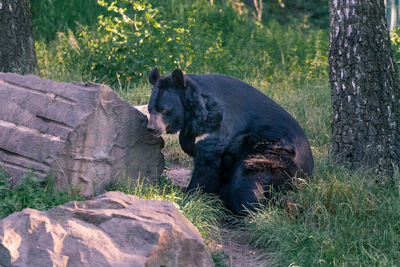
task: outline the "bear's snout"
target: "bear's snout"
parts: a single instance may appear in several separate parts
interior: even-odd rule
[[[162,115],[160,114],[151,114],[150,117],[149,121],[147,125],[147,130],[153,134],[157,136],[159,136],[165,133],[166,130],[166,126],[162,119]]]
[[[156,128],[154,124],[151,124],[150,121],[147,125],[147,130],[151,132],[155,132]]]

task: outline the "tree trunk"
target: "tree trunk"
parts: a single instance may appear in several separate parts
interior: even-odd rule
[[[261,21],[262,20],[263,4],[262,0],[246,0],[247,4],[253,12],[252,13],[255,19],[259,21]]]
[[[34,41],[32,31],[30,4],[29,0],[0,0],[0,71],[4,72],[29,73],[37,73],[38,69],[34,46]]]
[[[391,18],[389,29],[389,30],[391,33],[396,26],[397,22],[397,9],[396,5],[395,0],[391,0],[390,2],[391,6],[391,14],[390,18]]]
[[[331,145],[331,154],[340,162],[349,162],[354,169],[363,166],[374,169],[374,173],[392,175],[395,168],[399,167],[400,144],[399,111],[399,86],[397,72],[397,66],[394,60],[386,21],[384,0],[330,0],[330,49],[329,53],[330,79],[333,114]]]

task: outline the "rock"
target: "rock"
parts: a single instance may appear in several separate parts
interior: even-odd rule
[[[166,266],[170,267],[181,266],[214,266],[211,257],[198,231],[180,212],[171,202],[155,200],[145,200],[118,192],[108,192],[91,200],[83,202],[70,202],[47,211],[40,211],[28,209],[13,214],[0,221],[0,266],[104,266]]]
[[[57,187],[64,187],[68,188],[71,184],[80,186],[82,194],[86,196],[93,195],[95,182],[97,194],[102,192],[107,184],[121,176],[133,179],[147,177],[151,181],[158,181],[163,168],[163,156],[161,152],[163,140],[150,135],[147,130],[147,118],[121,98],[107,86],[91,83],[63,83],[40,79],[32,75],[23,76],[11,73],[0,73],[0,163],[12,177],[13,185],[18,182],[29,166],[34,167],[36,176],[43,177],[50,173],[54,175]]]
[[[150,115],[148,111],[148,105],[142,105],[138,106],[134,106],[135,108],[141,112],[149,119]]]

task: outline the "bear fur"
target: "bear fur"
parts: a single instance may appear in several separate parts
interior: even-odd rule
[[[150,118],[148,125],[148,129],[158,136],[164,133],[179,133],[179,141],[183,151],[194,157],[194,170],[187,191],[200,187],[205,192],[217,194],[234,214],[244,214],[249,210],[254,210],[254,204],[266,197],[271,190],[277,190],[287,188],[290,184],[291,179],[296,176],[311,175],[313,170],[313,158],[309,143],[302,129],[293,117],[274,101],[250,85],[229,76],[216,74],[185,74],[179,69],[174,70],[171,75],[161,76],[157,68],[153,68],[149,75],[149,81],[153,87],[148,107]]]

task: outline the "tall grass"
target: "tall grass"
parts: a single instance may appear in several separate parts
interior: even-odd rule
[[[88,80],[88,76],[86,75],[81,62],[79,58],[73,58],[69,52],[71,50],[77,49],[74,35],[72,31],[64,32],[59,32],[57,38],[48,42],[42,41],[36,41],[35,46],[36,54],[41,77],[45,79],[49,79],[57,81],[67,82]]]
[[[144,105],[148,103],[151,93],[151,87],[148,83],[147,81],[140,81],[136,83],[128,83],[123,86],[122,84],[118,84],[118,86],[113,89],[123,98],[132,105],[136,106],[139,105]]]
[[[400,262],[400,186],[397,180],[395,184],[377,183],[364,171],[351,171],[343,165],[338,165],[326,158],[317,158],[317,162],[314,177],[310,180],[299,183],[294,191],[285,196],[277,196],[278,203],[284,203],[286,199],[290,199],[295,205],[293,209],[283,208],[284,204],[280,206],[271,205],[252,214],[246,220],[248,229],[252,234],[252,239],[255,244],[265,248],[273,259],[273,266],[397,266]]]

